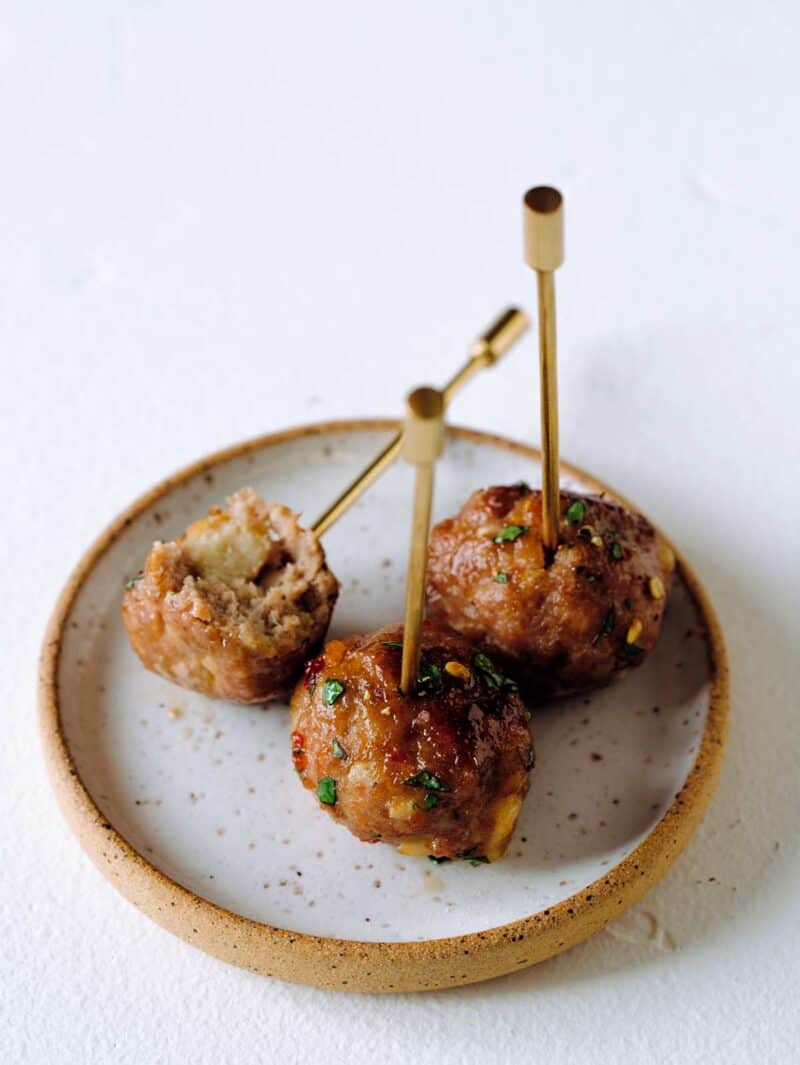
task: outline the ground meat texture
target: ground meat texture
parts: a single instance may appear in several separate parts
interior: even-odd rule
[[[528,774],[534,759],[527,712],[514,685],[495,670],[493,664],[462,637],[427,623],[423,628],[421,679],[416,694],[405,696],[400,692],[402,627],[388,627],[373,634],[329,642],[322,656],[310,662],[292,697],[292,758],[301,780],[330,814],[363,841],[394,843],[403,854],[496,861],[506,849],[528,788]]]
[[[215,697],[251,704],[286,695],[306,661],[322,644],[338,594],[338,582],[326,565],[324,551],[313,533],[300,527],[297,516],[285,506],[267,503],[248,487],[230,497],[227,508],[214,507],[207,517],[194,523],[174,542],[156,542],[148,554],[142,578],[130,582],[123,599],[123,618],[133,649],[147,668],[185,687]]]
[[[439,523],[432,531],[428,555],[427,596],[429,616],[477,642],[519,681],[526,695],[533,698],[599,688],[629,668],[640,664],[658,640],[674,558],[671,549],[644,518],[602,498],[561,492],[560,542],[552,558],[546,558],[541,539],[541,493],[522,484],[477,490],[455,517]]]

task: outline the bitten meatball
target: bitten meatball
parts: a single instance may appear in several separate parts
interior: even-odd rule
[[[559,546],[548,559],[541,541],[541,493],[521,484],[477,490],[454,518],[443,521],[432,530],[428,554],[427,595],[429,616],[478,643],[517,679],[531,698],[587,690],[607,685],[617,674],[640,664],[657,642],[675,560],[670,548],[645,519],[606,499],[562,492]]]
[[[229,498],[227,508],[214,507],[206,517],[190,525],[175,542],[155,542],[147,557],[143,575],[128,582],[123,601],[123,618],[133,649],[147,668],[183,686],[211,696],[246,703],[264,702],[286,693],[301,671],[304,662],[323,642],[338,593],[338,582],[326,565],[324,552],[314,534],[299,525],[297,515],[284,506],[264,502],[251,488],[244,488]]]
[[[394,843],[402,853],[445,859],[497,860],[506,849],[528,788],[533,749],[526,710],[513,683],[497,670],[491,660],[459,636],[425,622],[423,630],[421,664],[416,692],[405,697],[400,690],[403,627],[387,627],[373,634],[328,642],[323,655],[310,662],[292,697],[292,756],[303,785],[314,792],[320,804],[362,841]]]

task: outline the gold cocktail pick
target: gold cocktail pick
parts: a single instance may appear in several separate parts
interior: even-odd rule
[[[556,324],[554,272],[564,262],[563,215],[563,200],[559,191],[546,185],[528,189],[524,197],[524,261],[537,272],[538,313],[540,360],[540,397],[542,472],[542,539],[545,548],[553,552],[558,545],[560,516]]]
[[[402,445],[404,458],[415,467],[414,502],[407,579],[402,659],[401,690],[406,695],[413,693],[417,682],[420,658],[421,636],[425,598],[425,579],[428,539],[432,505],[435,462],[442,453],[444,442],[444,393],[428,386],[413,391],[407,398],[407,413]]]
[[[530,324],[528,316],[520,309],[512,307],[502,313],[480,337],[471,346],[467,360],[442,389],[445,404],[449,403],[454,394],[480,369],[495,365],[527,330]],[[402,448],[402,432],[398,432],[389,443],[376,457],[320,516],[311,528],[317,536],[321,536],[337,521],[398,457]]]

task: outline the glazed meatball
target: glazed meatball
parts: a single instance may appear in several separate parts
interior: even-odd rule
[[[430,539],[427,576],[428,615],[478,643],[518,680],[525,694],[532,698],[588,690],[606,685],[618,674],[641,663],[658,639],[668,587],[675,562],[672,550],[645,519],[604,498],[561,492],[560,542],[551,559],[545,556],[541,538],[541,493],[523,484],[476,490],[458,514],[434,527]]]
[[[147,668],[183,686],[211,696],[243,703],[259,703],[285,694],[301,672],[304,661],[322,645],[338,593],[338,582],[326,565],[324,552],[314,534],[299,525],[297,515],[284,506],[267,503],[248,487],[229,498],[227,508],[214,507],[206,517],[189,526],[175,542],[153,544],[140,577],[128,582],[123,601],[123,618],[133,649]]]
[[[527,712],[512,681],[500,674],[490,659],[459,636],[425,622],[418,684],[415,693],[404,697],[400,690],[403,627],[388,627],[370,635],[328,642],[323,655],[310,662],[292,697],[292,757],[301,780],[330,814],[363,841],[394,843],[402,853],[445,859],[497,860],[506,849],[528,788],[528,773],[534,761]]]

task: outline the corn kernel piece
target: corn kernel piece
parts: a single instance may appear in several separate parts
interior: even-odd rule
[[[674,553],[668,544],[659,538],[657,550],[659,564],[661,565],[663,571],[668,574],[672,573],[675,567],[675,558]]]
[[[643,626],[641,620],[637,618],[635,618],[630,625],[627,632],[626,641],[630,645],[635,644],[642,631]]]
[[[387,805],[387,811],[390,818],[394,820],[405,821],[411,819],[417,811],[416,803],[414,798],[402,796],[404,797],[394,797],[390,799]]]
[[[446,673],[461,680],[468,681],[471,679],[471,673],[468,667],[457,661],[451,660],[446,663],[444,667]]]
[[[351,766],[348,776],[349,783],[361,786],[373,786],[377,781],[379,776],[377,764],[372,762],[364,761],[360,761],[355,763]]]
[[[595,546],[603,548],[604,542],[601,536],[598,535],[591,538],[591,543]]]
[[[429,839],[424,839],[417,837],[408,837],[397,845],[398,852],[404,855],[423,857],[429,855],[432,851],[432,841]]]
[[[515,793],[496,800],[491,805],[490,814],[494,823],[484,846],[485,856],[491,861],[495,861],[502,856],[507,846],[517,820],[522,804],[522,798]]]
[[[649,592],[653,599],[659,600],[664,598],[665,594],[665,590],[663,582],[659,576],[652,576],[648,583]]]

